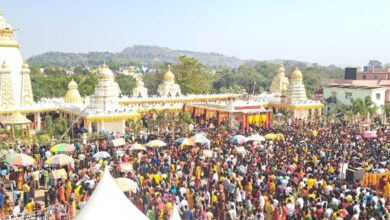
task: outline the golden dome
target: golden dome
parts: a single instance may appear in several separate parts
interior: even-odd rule
[[[303,77],[301,72],[297,66],[291,75],[291,79],[293,80],[297,80],[300,79],[300,81]]]
[[[102,66],[98,68],[98,72],[99,76],[104,78],[113,77],[113,73],[108,67],[106,64],[103,64]]]
[[[6,21],[3,15],[2,11],[0,11],[0,46],[13,47],[19,47],[18,43],[17,43],[13,37],[13,33],[18,31],[18,29],[12,28]]]
[[[68,90],[64,97],[64,102],[70,104],[78,104],[83,102],[83,100],[78,90],[78,86],[76,82],[72,79],[70,83],[69,81],[68,88]]]
[[[285,69],[282,63],[278,68],[277,71],[278,74],[285,73]]]
[[[174,75],[171,71],[171,67],[169,66],[168,65],[168,70],[164,75],[164,81],[174,81],[175,76]]]

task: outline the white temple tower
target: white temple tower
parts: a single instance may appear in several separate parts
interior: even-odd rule
[[[3,15],[2,11],[0,11],[0,63],[3,63],[5,61],[9,69],[12,83],[9,87],[12,89],[13,99],[13,106],[9,106],[7,107],[15,108],[19,107],[23,105],[30,105],[32,101],[32,92],[28,91],[24,91],[24,89],[31,89],[31,82],[26,82],[31,77],[24,75],[25,77],[24,83],[22,77],[23,79],[22,69],[24,62],[22,56],[20,52],[18,43],[13,36],[17,29],[12,28],[6,21]],[[0,93],[10,93],[10,91],[4,91],[5,88],[2,85],[0,88]],[[29,74],[29,71],[25,71],[26,74]],[[0,106],[0,108],[3,107],[5,106]]]
[[[120,90],[118,86],[115,81],[113,72],[104,64],[103,66],[99,67],[97,71],[98,77],[98,83],[95,87],[95,92],[91,99],[91,109],[106,111],[112,111],[120,108],[119,103],[119,98]]]
[[[148,96],[148,89],[144,87],[144,84],[142,80],[140,79],[136,79],[136,86],[137,87],[133,88],[133,97],[138,98],[147,98]]]
[[[306,101],[307,99],[305,88],[305,87],[303,83],[303,77],[301,72],[298,67],[297,67],[293,72],[290,77],[290,84],[288,88],[287,96],[292,102],[297,101]]]

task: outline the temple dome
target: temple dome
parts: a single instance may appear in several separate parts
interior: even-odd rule
[[[77,83],[72,79],[68,84],[68,89],[77,89],[78,87]]]
[[[83,102],[83,100],[78,90],[78,86],[76,82],[72,79],[70,83],[69,81],[68,88],[68,90],[64,97],[64,102],[68,104],[79,104]]]
[[[282,63],[278,68],[277,71],[278,74],[285,73],[285,69]]]
[[[103,64],[102,66],[98,68],[98,73],[100,77],[106,78],[113,77],[113,73],[108,67],[106,64]]]
[[[175,77],[171,70],[171,68],[169,65],[168,70],[164,75],[164,81],[174,81]]]
[[[144,87],[144,82],[141,80],[136,80],[136,87]]]
[[[297,66],[291,75],[291,79],[294,80],[301,80],[303,77],[301,72]]]

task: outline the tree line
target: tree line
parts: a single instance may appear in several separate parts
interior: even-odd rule
[[[183,94],[231,93],[250,93],[254,92],[257,94],[268,91],[273,78],[275,77],[278,64],[259,61],[251,61],[239,66],[238,68],[228,68],[215,70],[200,63],[196,58],[185,56],[180,56],[178,64],[172,66],[172,71],[175,76],[175,80],[181,87]],[[98,81],[98,76],[83,66],[78,66],[74,68],[74,74],[68,76],[63,68],[52,66],[45,68],[43,73],[40,72],[39,66],[33,64],[31,67],[31,78],[34,96],[36,101],[42,98],[63,97],[67,90],[67,85],[72,78],[78,83],[81,96],[91,96],[94,92],[94,88]],[[331,79],[339,79],[343,77],[343,69],[335,66],[323,66],[316,64],[293,63],[284,61],[287,78],[296,66],[299,66],[303,74],[305,84],[308,96],[321,92],[322,84]],[[148,89],[149,94],[156,94],[158,86],[162,81],[169,64],[168,63],[161,66],[155,71],[143,74],[143,81]],[[123,95],[130,95],[135,85],[135,79],[130,76],[117,74],[115,76]],[[121,66],[116,63],[108,63],[114,72]]]

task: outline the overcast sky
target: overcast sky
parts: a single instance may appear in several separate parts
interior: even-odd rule
[[[351,65],[365,65],[369,59],[377,59],[385,63],[390,63],[390,0],[384,0],[217,0],[78,0],[0,0],[0,8],[4,13],[8,22],[13,26],[23,31],[16,35],[20,42],[23,55],[27,57],[49,51],[77,52],[100,51],[120,51],[128,46],[139,45],[156,45],[165,47],[206,52],[216,52],[247,59],[267,60],[276,59],[288,59],[346,66]]]

